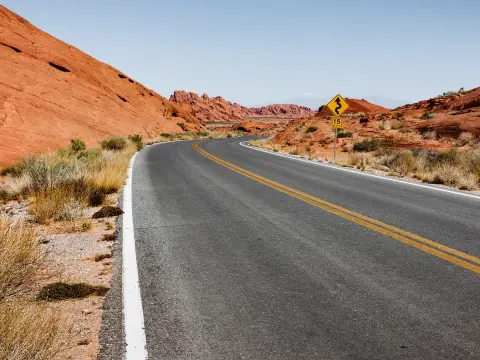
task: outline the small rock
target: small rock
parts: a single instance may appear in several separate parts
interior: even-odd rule
[[[89,309],[85,309],[81,312],[85,315],[89,315],[92,314],[93,311]]]
[[[44,239],[40,241],[42,245],[43,244],[46,244],[50,243],[50,240],[46,239]]]
[[[91,342],[87,339],[83,339],[81,340],[76,344],[81,346],[83,345],[87,345]]]
[[[92,219],[97,219],[122,215],[124,213],[123,210],[116,206],[104,206],[104,207],[92,215]]]

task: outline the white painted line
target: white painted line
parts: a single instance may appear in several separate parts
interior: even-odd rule
[[[424,188],[430,190],[443,192],[455,195],[467,197],[475,199],[480,201],[480,196],[463,192],[446,189],[441,188],[407,181],[401,180],[380,175],[372,174],[364,172],[358,171],[338,166],[314,161],[301,158],[295,155],[283,154],[245,144],[245,142],[240,142],[239,145],[250,149],[266,153],[272,155],[278,156],[311,164],[319,166],[327,167],[336,170],[343,171],[355,174],[361,176],[368,176],[387,181],[390,181],[412,186]]]
[[[148,358],[144,325],[144,319],[138,273],[135,245],[132,204],[132,181],[133,165],[135,160],[136,154],[130,160],[127,176],[126,184],[124,188],[123,201],[123,246],[122,250],[123,256],[122,274],[123,284],[124,325],[126,342],[126,349],[125,360],[142,360]]]

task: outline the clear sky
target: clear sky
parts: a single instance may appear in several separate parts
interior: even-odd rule
[[[177,88],[211,95],[220,95],[229,100],[248,105],[278,102],[301,97],[329,97],[338,93],[350,97],[363,97],[378,95],[404,100],[419,100],[462,87],[469,88],[480,86],[480,0],[335,0],[330,1],[314,0],[140,0],[136,1],[114,0],[3,0],[2,4],[51,34],[110,64],[167,97]]]

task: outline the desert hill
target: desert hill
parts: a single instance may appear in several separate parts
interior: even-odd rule
[[[193,113],[195,117],[204,122],[241,121],[254,117],[270,117],[290,119],[308,116],[315,114],[309,108],[301,106],[288,104],[277,104],[254,108],[249,108],[236,103],[230,102],[219,96],[215,97],[210,97],[206,94],[199,96],[198,94],[181,90],[176,90],[169,100],[178,104],[186,111]]]
[[[451,92],[444,95],[400,107],[393,110],[389,110],[362,100],[346,99],[350,107],[343,117],[344,128],[342,137],[339,141],[341,151],[346,152],[352,149],[352,144],[366,138],[379,138],[385,140],[394,148],[419,148],[436,149],[445,151],[455,147],[462,149],[468,149],[475,145],[480,137],[480,87],[467,91]],[[326,106],[322,106],[319,112],[313,116],[292,120],[288,123],[277,126],[275,133],[271,141],[277,145],[301,153],[308,152],[321,154],[325,153],[330,154],[333,143],[334,133],[331,127],[329,118],[331,114]]]
[[[175,104],[139,83],[120,71],[45,33],[21,17],[0,5],[0,110],[0,166],[18,159],[24,155],[38,153],[56,149],[66,145],[72,137],[81,137],[90,145],[96,144],[98,140],[110,135],[124,135],[138,133],[146,137],[155,137],[161,132],[179,132],[183,130],[176,124],[183,121],[187,129],[200,129],[202,124],[192,114],[184,111]]]

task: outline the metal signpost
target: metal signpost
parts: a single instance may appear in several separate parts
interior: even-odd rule
[[[331,119],[331,124],[335,131],[334,154],[334,163],[336,163],[337,141],[338,133],[338,129],[342,129],[343,125],[343,120],[342,122],[341,114],[348,109],[349,105],[342,96],[339,94],[333,98],[327,105],[328,109],[335,115]]]

